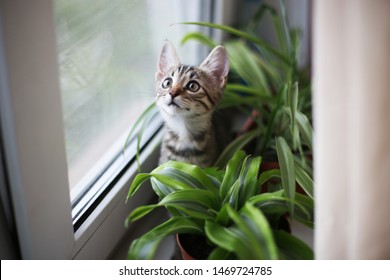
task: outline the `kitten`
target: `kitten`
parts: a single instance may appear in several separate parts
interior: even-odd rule
[[[160,164],[170,160],[185,162],[203,167],[210,166],[216,158],[218,148],[216,144],[215,132],[212,125],[212,114],[222,95],[227,81],[227,77],[229,70],[229,65],[226,51],[223,46],[216,46],[205,60],[198,67],[180,64],[179,60],[174,47],[171,43],[167,41],[162,48],[159,58],[157,66],[156,78],[157,82],[156,87],[156,102],[158,107],[165,122],[165,133],[161,147]]]

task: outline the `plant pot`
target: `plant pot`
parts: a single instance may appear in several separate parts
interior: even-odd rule
[[[178,245],[181,252],[182,258],[184,260],[200,260],[207,259],[210,254],[214,248],[214,246],[209,245],[205,237],[201,235],[189,234],[176,234],[176,240]]]

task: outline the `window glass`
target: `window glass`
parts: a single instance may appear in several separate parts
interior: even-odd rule
[[[177,46],[179,54],[185,53],[184,63],[194,63],[197,59],[197,45],[189,45],[181,49],[179,42],[185,33],[196,28],[191,26],[174,24],[185,21],[198,21],[200,17],[200,1],[162,0],[147,1],[143,0],[118,0],[114,1],[104,0],[55,0],[55,14],[63,116],[65,132],[70,187],[71,193],[79,194],[105,170],[122,149],[128,132],[139,115],[154,99],[154,76],[158,53],[165,39],[169,39]]]

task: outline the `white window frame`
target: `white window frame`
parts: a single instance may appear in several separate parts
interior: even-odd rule
[[[1,114],[5,153],[7,167],[22,257],[28,259],[57,258],[70,258],[72,254],[73,242],[72,221],[69,200],[69,189],[67,183],[67,171],[64,141],[64,134],[62,128],[60,97],[56,59],[55,37],[51,6],[48,1],[33,2],[9,1],[1,1],[1,22],[2,26],[1,43],[2,50],[1,55],[2,75]],[[43,244],[56,244],[59,246],[43,246]]]
[[[125,218],[136,205],[124,202],[130,183],[138,171],[135,162],[126,170],[108,193],[78,229],[74,232],[72,219],[62,116],[53,4],[51,0],[34,1],[12,0],[0,0],[0,118],[10,189],[22,259],[106,259],[127,231],[124,225]],[[149,142],[141,155],[144,171],[153,168],[157,161],[158,147],[161,132]],[[152,196],[152,192],[141,194],[136,204],[147,203]]]

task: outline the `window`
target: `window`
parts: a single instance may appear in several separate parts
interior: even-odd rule
[[[119,146],[125,142],[122,136],[137,117],[153,99],[153,66],[151,53],[154,53],[148,32],[147,1],[116,1],[114,6],[108,1],[77,1],[55,0],[56,29],[60,72],[60,81],[69,177],[69,184],[72,191],[89,172],[106,164],[99,161],[103,158],[109,158],[104,162],[109,162],[111,157],[104,154],[111,154],[109,147],[117,141]]]
[[[121,153],[126,135],[137,115],[153,100],[155,67],[158,53],[165,38],[178,45],[182,35],[193,27],[171,24],[177,22],[206,20],[210,12],[205,1],[141,1],[42,1],[33,3],[22,1],[7,0],[1,2],[0,40],[1,86],[1,125],[6,162],[20,245],[23,258],[54,259],[82,258],[97,259],[106,258],[125,231],[123,224],[126,216],[134,205],[125,205],[124,200],[129,184],[138,167]],[[154,168],[153,156],[157,150],[158,137],[153,137],[145,148],[141,157],[145,164],[145,168]],[[178,50],[186,63],[197,62],[199,46],[195,44]],[[83,213],[83,218],[74,229],[76,213]],[[138,203],[146,202],[149,195],[145,194]],[[99,182],[100,188],[93,188]],[[77,205],[80,211],[74,211]],[[110,185],[109,191],[104,188]]]
[[[55,15],[62,104],[69,178],[69,183],[73,201],[83,193],[87,186],[95,181],[122,149],[129,129],[136,119],[154,98],[154,75],[157,53],[167,35],[177,43],[184,34],[183,26],[169,26],[173,23],[186,20],[200,3],[188,2],[184,8],[183,1],[160,1],[150,2],[139,0],[132,1],[120,0],[113,5],[112,1],[104,0],[99,1],[55,0]],[[194,62],[198,54],[192,50],[188,58]],[[165,6],[170,6],[169,15],[161,12]],[[188,11],[182,17],[181,11]]]
[[[196,21],[199,2],[193,2],[184,6],[182,1],[156,1],[152,3],[140,0],[131,1],[123,0],[116,1],[114,6],[109,0],[93,1],[55,0],[55,9],[56,31],[65,138],[69,182],[72,206],[72,214],[76,231],[84,220],[91,206],[103,192],[107,192],[111,181],[135,154],[134,144],[126,157],[122,152],[129,129],[137,118],[154,99],[154,75],[157,55],[166,36],[177,42],[183,37],[188,27],[178,25],[171,27],[172,23],[188,20],[192,17]],[[198,58],[195,48],[185,56],[193,62]],[[166,5],[171,7],[169,15],[161,12]],[[160,122],[155,121],[155,130]],[[181,11],[188,11],[183,16]]]
[[[140,0],[130,1],[122,0],[113,2],[105,0],[101,1],[55,0],[55,9],[56,28],[60,73],[60,80],[66,144],[66,151],[69,170],[70,189],[74,190],[84,179],[90,171],[97,172],[95,166],[104,166],[106,162],[110,162],[111,154],[117,153],[123,146],[127,131],[137,117],[154,100],[154,74],[155,58],[166,35],[171,33],[170,39],[178,41],[183,34],[183,28],[179,26],[169,27],[172,23],[186,20],[179,15],[182,8],[179,1],[157,1],[152,3]],[[162,12],[161,4],[172,7],[168,15]],[[117,141],[113,152],[106,149]],[[193,61],[195,56],[190,57]]]

